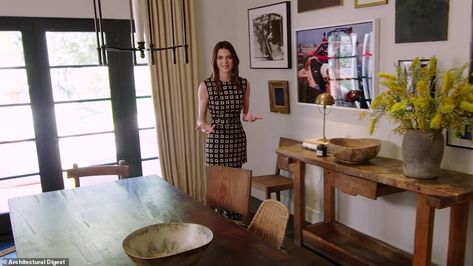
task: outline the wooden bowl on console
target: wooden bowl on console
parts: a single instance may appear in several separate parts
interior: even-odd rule
[[[381,141],[379,139],[367,138],[334,138],[329,140],[328,147],[329,153],[333,155],[337,161],[353,164],[358,164],[366,162],[371,159],[376,157],[380,150],[381,145]]]

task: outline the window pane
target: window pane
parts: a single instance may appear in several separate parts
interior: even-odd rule
[[[21,32],[17,31],[4,31],[0,33],[0,67],[12,67],[25,66],[24,55],[23,50],[22,37]]]
[[[135,52],[136,56],[136,60],[137,64],[147,64],[149,63],[150,53],[151,52],[145,52],[145,58],[141,58],[141,56],[140,52]]]
[[[0,161],[0,177],[12,176],[26,174],[38,173],[39,171],[37,160],[36,146],[34,141],[27,141],[25,142],[9,144],[4,144],[0,145],[0,158],[2,158]]]
[[[61,157],[62,169],[70,169],[75,162],[79,165],[90,165],[110,163],[116,162],[116,147],[114,134],[99,134],[99,135],[65,138],[59,140],[59,145]]]
[[[151,127],[155,127],[155,116],[153,104],[151,98],[140,98],[138,99],[137,100],[137,105],[138,123],[138,127],[140,128]]]
[[[0,181],[0,213],[7,213],[9,210],[8,203],[8,199],[11,198],[29,195],[37,194],[42,192],[40,181],[40,177],[36,174],[35,176],[25,177],[14,179],[4,180]]]
[[[134,69],[134,75],[135,85],[136,95],[139,96],[151,96],[152,94],[151,77],[149,66],[145,65],[147,66],[135,66]]]
[[[1,79],[0,88],[0,105],[3,104],[29,103],[30,102],[28,82],[27,83],[26,69],[0,69],[0,81]]]
[[[162,173],[160,163],[158,159],[154,160],[152,160],[142,161],[142,172],[144,176],[147,175],[157,175],[161,177],[162,177]]]
[[[74,103],[56,104],[55,106],[56,120],[59,136],[64,136],[78,134],[99,132],[108,131],[114,131],[111,105],[111,101],[107,101],[93,102]]]
[[[78,100],[100,98],[110,98],[110,90],[108,73],[108,69],[105,67],[85,67],[81,68],[56,68],[50,70],[54,99],[56,101]]]
[[[16,106],[14,107],[4,107],[0,108],[0,124],[5,126],[0,132],[0,141],[7,141],[27,139],[34,138],[34,132],[31,107],[29,106]],[[7,126],[8,130],[5,129]]]
[[[94,32],[46,32],[47,45],[48,49],[49,61],[50,66],[73,65],[94,65],[98,64],[98,58],[96,36]]]
[[[158,150],[157,133],[155,129],[149,129],[147,130],[141,130],[139,131],[140,137],[140,143],[141,155],[142,159],[144,159],[154,157],[158,157]]]

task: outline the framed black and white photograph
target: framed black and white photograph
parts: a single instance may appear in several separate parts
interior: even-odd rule
[[[322,93],[330,93],[335,100],[335,106],[362,109],[370,109],[371,100],[376,96],[377,66],[378,51],[377,20],[313,28],[296,30],[297,62],[297,102],[303,104],[315,104],[316,97]]]
[[[248,11],[249,46],[250,50],[250,68],[255,68],[270,69],[274,68],[283,69],[291,68],[291,50],[290,29],[290,2],[288,1],[250,9]]]
[[[288,114],[290,113],[289,88],[288,89],[289,84],[288,81],[280,80],[269,80],[268,83],[269,93],[270,107],[270,111],[272,112]]]
[[[407,74],[407,83],[408,89],[410,93],[415,93],[414,83],[413,85],[412,82],[412,74],[410,69],[412,64],[413,60],[399,60],[398,62],[398,66],[400,67],[403,72]],[[432,77],[431,84],[430,83],[431,92],[432,96],[435,92],[435,81],[436,77]],[[426,67],[429,63],[430,59],[420,59],[420,66],[422,67]]]
[[[454,132],[454,130],[450,129],[447,130],[447,146],[451,146],[456,147],[468,149],[473,149],[472,134],[472,130],[470,126],[469,125],[465,125],[463,132]]]

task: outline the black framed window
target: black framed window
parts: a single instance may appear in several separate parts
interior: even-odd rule
[[[130,167],[130,176],[138,176],[144,174],[159,173],[159,163],[154,112],[151,94],[150,75],[148,66],[144,64],[133,65],[133,53],[108,53],[108,66],[99,66],[93,19],[85,19],[0,17],[0,77],[4,82],[0,86],[0,122],[3,126],[0,132],[0,155],[2,159],[0,172],[0,214],[8,212],[5,198],[72,187],[64,177],[64,170],[72,167],[72,162],[80,165],[99,164],[111,164],[120,159],[126,160]],[[104,20],[107,44],[124,47],[130,45],[129,22],[124,20]]]

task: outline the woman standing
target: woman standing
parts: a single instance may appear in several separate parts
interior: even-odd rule
[[[250,101],[250,84],[246,79],[239,76],[239,59],[233,46],[227,41],[220,41],[215,46],[213,50],[212,62],[213,72],[210,78],[203,81],[199,86],[198,92],[199,102],[199,112],[197,124],[197,128],[208,135],[206,142],[206,165],[216,165],[241,168],[242,164],[247,161],[247,146],[246,135],[240,120],[247,122],[253,122],[262,118],[254,115],[249,111]],[[209,110],[211,118],[211,124],[207,123],[207,109]]]

